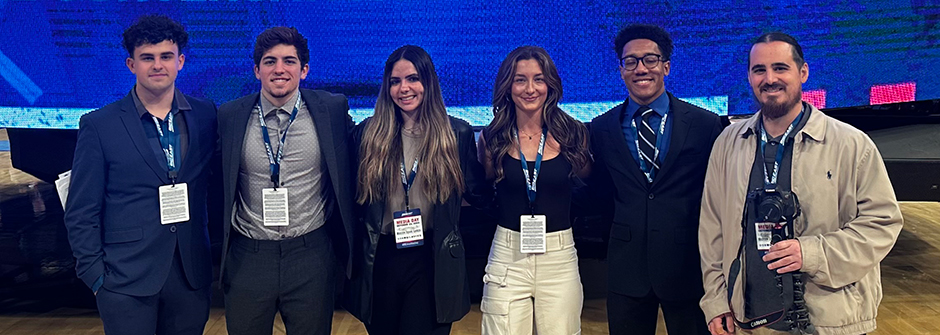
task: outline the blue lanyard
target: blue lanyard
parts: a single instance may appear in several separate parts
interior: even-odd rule
[[[663,141],[666,122],[668,117],[668,111],[664,115],[660,123],[659,132],[656,141],[653,160],[654,162],[659,160],[659,156],[663,145]],[[645,175],[649,183],[653,183],[654,174],[652,166],[648,167],[647,168],[645,160],[641,158],[639,160],[641,170]],[[635,118],[631,120],[631,124],[633,132],[638,157],[642,153],[639,144],[639,134],[635,119]]]
[[[518,135],[518,130],[514,129],[513,134],[517,143],[519,144],[519,154],[522,168],[525,178],[530,209],[534,216],[534,204],[536,197],[537,190],[536,185],[543,157],[544,147],[547,132],[547,128],[543,128],[538,148],[534,169],[531,178],[529,173],[527,161],[522,151]]]
[[[802,110],[797,117],[788,127],[781,139],[781,143],[777,148],[774,165],[772,173],[768,173],[767,168],[765,163],[763,163],[765,155],[765,147],[768,141],[768,135],[762,124],[762,120],[758,120],[758,125],[761,131],[760,143],[761,165],[763,167],[765,188],[775,188],[777,183],[778,177],[779,167],[783,159],[787,138],[791,132],[800,121],[803,116]]]
[[[256,107],[259,116],[260,124],[267,156],[269,161],[271,180],[273,182],[275,190],[280,185],[279,176],[280,163],[283,157],[283,149],[285,145],[288,132],[290,127],[296,118],[299,109],[301,98],[298,96],[288,123],[284,130],[279,142],[279,146],[276,157],[275,154],[274,156],[262,109],[259,103]]]
[[[174,114],[172,111],[166,115],[165,122],[151,115],[155,124],[159,136],[159,140],[166,159],[168,172],[168,177],[171,181],[175,185],[178,173],[178,159],[176,154],[179,143],[179,134],[176,132],[174,120]]]
[[[401,163],[401,179],[404,191],[404,199],[405,203],[406,211],[410,211],[409,202],[409,192],[414,182],[418,168],[418,158],[416,157],[413,164],[410,174],[407,177],[405,171],[404,159]]]

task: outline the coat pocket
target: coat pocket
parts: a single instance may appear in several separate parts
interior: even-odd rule
[[[451,231],[448,235],[443,242],[443,246],[448,252],[451,257],[456,258],[464,258],[464,248],[461,237],[456,231]]]
[[[810,281],[805,284],[805,297],[807,301],[811,301],[813,305],[808,305],[811,322],[818,327],[841,327],[873,319],[874,315],[868,312],[872,304],[869,302],[863,301],[855,284],[852,284],[838,288],[832,288],[816,285]]]
[[[108,244],[125,243],[130,242],[137,241],[142,239],[142,229],[138,228],[134,229],[115,231],[108,231],[104,233],[103,243]]]
[[[632,239],[630,226],[625,224],[619,224],[614,222],[611,227],[611,231],[610,236],[612,239],[616,239],[629,242]]]

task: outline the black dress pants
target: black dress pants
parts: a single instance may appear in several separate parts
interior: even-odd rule
[[[288,335],[303,334],[329,335],[331,330],[334,300],[336,265],[334,251],[325,228],[321,228],[296,238],[278,241],[253,240],[233,231],[223,276],[223,290],[225,297],[226,326],[229,334],[238,335],[272,334],[275,313],[280,312]]]
[[[667,332],[671,335],[683,335],[690,334],[709,335],[704,315],[698,304],[699,299],[680,301],[667,301],[659,299],[651,290],[645,297],[631,297],[608,291],[607,308],[609,331],[611,335],[655,335],[659,307],[662,306]]]
[[[371,323],[366,326],[369,335],[387,335],[407,334],[422,335],[427,334],[440,335],[449,334],[452,323],[436,323],[435,299],[433,293],[433,261],[430,243],[434,240],[425,232],[425,245],[398,250],[393,236],[381,235],[377,249],[373,272],[374,287]]]

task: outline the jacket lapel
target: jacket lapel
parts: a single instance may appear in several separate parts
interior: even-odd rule
[[[613,148],[614,154],[611,158],[617,157],[621,158],[615,160],[609,159],[608,164],[614,165],[623,170],[634,179],[635,182],[640,185],[647,185],[648,183],[644,174],[640,171],[638,162],[633,157],[628,146],[633,144],[627,142],[623,134],[622,121],[623,109],[626,108],[626,101],[613,110],[606,121],[602,123],[604,128],[608,135],[609,145]]]
[[[671,129],[669,149],[664,161],[662,162],[663,166],[657,173],[653,183],[653,187],[661,179],[660,176],[668,175],[669,171],[675,162],[685,143],[690,129],[689,110],[685,108],[681,108],[676,98],[667,92],[669,94],[671,111],[669,118],[672,118],[672,129]]]
[[[131,92],[121,101],[121,106],[122,110],[121,119],[133,143],[145,162],[163,183],[169,183],[167,176],[167,168],[165,162],[159,162],[155,156],[144,132],[142,123],[136,109]]]
[[[232,141],[228,147],[230,151],[229,157],[232,157],[232,161],[224,168],[228,169],[228,175],[233,176],[237,176],[242,159],[241,158],[245,141],[245,136],[248,124],[261,93],[255,93],[249,98],[242,100],[240,105],[235,108],[234,115],[229,122],[233,123],[233,127],[229,127],[234,133],[227,137]],[[238,178],[229,178],[229,182],[234,184]]]
[[[181,182],[186,180],[184,177],[188,176],[187,172],[194,167],[191,166],[199,160],[200,154],[197,149],[201,148],[200,137],[200,130],[203,126],[200,122],[201,120],[194,114],[195,110],[191,109],[190,110],[180,113],[185,119],[188,132],[188,147],[186,156],[182,159],[180,168],[178,174],[178,178]]]
[[[330,115],[326,108],[313,91],[301,89],[301,95],[313,120],[317,135],[318,144],[321,149],[322,158],[326,161],[327,171],[332,178],[338,168],[338,165],[335,148],[334,134]],[[331,180],[334,187],[334,191],[339,191],[335,189],[341,186],[335,180]]]

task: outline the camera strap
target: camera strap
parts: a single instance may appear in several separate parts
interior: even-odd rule
[[[750,216],[754,214],[750,207],[757,205],[751,203],[757,200],[755,194],[748,194],[748,203],[745,207],[741,222],[742,231],[742,235],[736,258],[730,267],[727,285],[727,300],[735,322],[741,329],[751,330],[771,325],[783,320],[788,315],[789,311],[793,306],[794,299],[793,290],[793,280],[792,273],[777,274],[777,284],[782,291],[783,305],[786,308],[746,321],[739,321],[733,311],[732,300],[735,284],[739,275],[744,275],[744,270],[742,267],[744,257],[746,238],[746,231]],[[787,226],[792,226],[792,223],[788,223]],[[788,227],[784,229],[792,229],[792,227]]]
[[[763,167],[765,188],[774,188],[777,183],[778,178],[779,168],[782,162],[787,141],[791,132],[801,120],[804,114],[802,110],[800,113],[788,127],[782,137],[780,144],[777,148],[774,165],[772,173],[768,171],[765,164],[760,164]],[[765,156],[765,148],[769,137],[763,125],[763,122],[757,122],[761,133],[759,147],[760,148],[761,160],[763,160]]]

